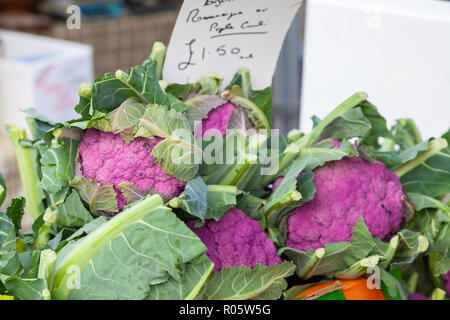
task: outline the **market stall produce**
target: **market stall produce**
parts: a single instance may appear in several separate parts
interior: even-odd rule
[[[54,123],[33,110],[26,110],[31,135],[11,124],[7,129],[16,151],[25,196],[14,199],[6,212],[0,214],[0,293],[4,298],[25,299],[290,299],[326,296],[338,299],[407,299],[409,294],[418,293],[442,300],[450,265],[448,253],[450,209],[447,196],[450,192],[450,133],[424,141],[411,119],[399,119],[391,129],[364,92],[357,93],[332,110],[324,119],[313,118],[315,126],[311,132],[291,131],[286,137],[271,129],[271,89],[253,90],[248,70],[241,68],[229,84],[224,85],[220,74],[208,74],[192,83],[183,84],[167,83],[160,79],[166,48],[157,42],[150,57],[140,65],[102,77],[79,88],[80,102],[75,108],[80,117],[63,123]],[[21,222],[26,207],[34,222],[31,230],[22,233]],[[0,175],[0,204],[5,200],[6,186]],[[369,280],[379,285],[369,289]]]

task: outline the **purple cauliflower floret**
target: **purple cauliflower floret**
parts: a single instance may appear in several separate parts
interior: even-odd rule
[[[211,220],[206,220],[203,226],[196,228],[195,226],[196,220],[191,220],[187,224],[197,235],[200,238],[207,248],[206,254],[215,265],[213,271],[216,272],[222,269],[242,265],[253,268],[258,264],[269,266],[281,263],[281,259],[276,252],[276,248],[272,241],[268,239],[258,222],[250,218],[237,208],[231,208],[219,221]]]
[[[314,198],[297,209],[288,219],[288,234],[286,242],[287,246],[303,251],[324,247],[325,243],[332,243],[350,240],[355,226],[362,215],[369,230],[373,236],[387,241],[401,226],[403,219],[404,196],[399,178],[391,172],[380,162],[371,163],[359,158],[346,158],[341,160],[329,162],[313,171],[316,176],[312,179],[316,187],[316,192]]]
[[[442,276],[445,281],[446,281],[445,290],[447,295],[450,296],[450,271],[449,269],[448,273]]]
[[[130,182],[134,184],[142,190],[148,190],[152,189],[169,197],[176,196],[185,188],[185,182],[178,180],[172,176],[163,172],[162,167],[156,163],[151,155],[152,150],[161,139],[157,137],[150,139],[141,137],[137,138],[128,144],[118,135],[94,129],[88,129],[83,136],[79,149],[79,162],[81,166],[81,171],[84,177],[94,179],[101,184],[112,184],[117,194],[118,206],[121,211],[127,202],[119,188],[119,184],[123,182]]]
[[[431,299],[422,294],[418,293],[412,293],[414,294],[409,294],[407,298],[409,300],[429,300]]]
[[[201,125],[197,128],[195,136],[198,137],[205,137],[220,133],[223,138],[226,134],[226,130],[228,129],[229,121],[232,115],[233,110],[235,110],[236,106],[230,103],[226,103],[208,112],[207,118],[203,119]]]

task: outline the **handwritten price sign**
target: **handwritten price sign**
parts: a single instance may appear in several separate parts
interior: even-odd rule
[[[196,80],[208,72],[216,72],[222,75],[226,84],[230,81],[237,70],[242,67],[250,68],[254,89],[261,89],[270,86],[283,41],[291,23],[302,2],[298,0],[185,0],[178,17],[169,46],[163,72],[164,81],[171,82],[184,83]]]

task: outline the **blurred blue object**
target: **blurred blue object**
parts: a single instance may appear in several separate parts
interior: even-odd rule
[[[35,62],[39,60],[43,60],[51,58],[54,55],[52,54],[38,54],[36,55],[22,56],[16,57],[12,60],[14,60],[18,62],[31,63]]]
[[[82,17],[87,18],[95,16],[104,16],[110,18],[117,18],[123,16],[125,12],[125,4],[120,0],[118,1],[107,1],[109,2],[101,1],[89,1],[84,3],[78,4],[80,6]]]

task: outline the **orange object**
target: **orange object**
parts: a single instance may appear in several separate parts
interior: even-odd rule
[[[342,291],[343,295],[345,296],[346,300],[386,300],[381,290],[379,289],[369,289],[367,286],[367,278],[359,278],[352,280],[337,280],[329,282],[319,284],[307,289],[296,296],[292,299],[304,298],[309,300],[317,298],[325,294],[338,290]]]

